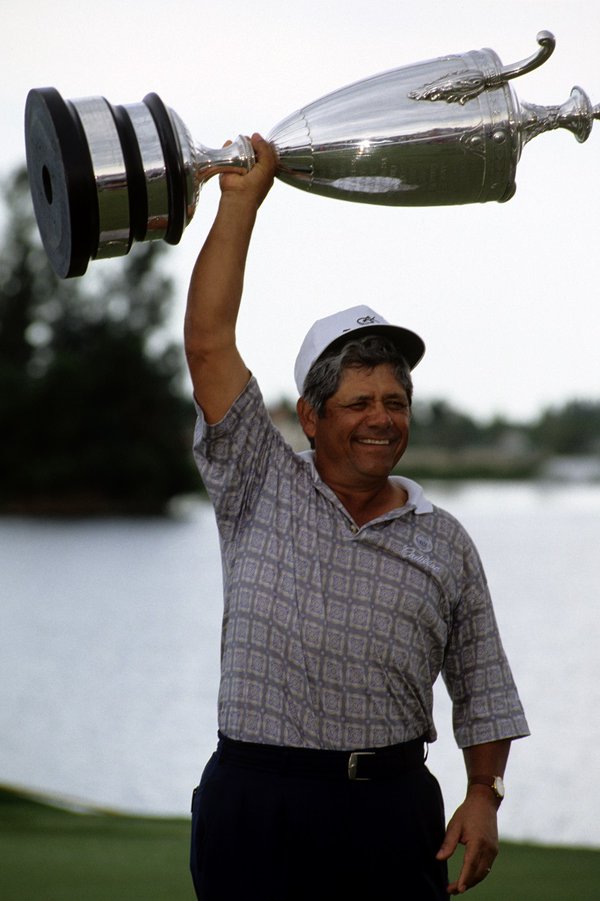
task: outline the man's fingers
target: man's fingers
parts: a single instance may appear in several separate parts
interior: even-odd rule
[[[251,138],[251,142],[256,155],[257,162],[270,168],[274,169],[277,164],[277,155],[275,147],[258,133],[254,133]]]
[[[447,860],[452,856],[456,849],[460,838],[460,830],[454,827],[452,821],[449,822],[444,840],[436,856],[436,860]]]
[[[457,881],[448,886],[448,892],[453,895],[460,894],[475,886],[489,875],[495,855],[491,855],[486,849],[482,848],[475,852],[470,854],[467,848],[459,876]]]

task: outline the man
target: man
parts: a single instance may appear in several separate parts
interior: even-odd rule
[[[298,416],[314,450],[295,455],[269,421],[257,385],[236,348],[235,333],[246,258],[257,211],[272,183],[277,160],[271,147],[255,134],[256,166],[246,175],[222,175],[220,208],[192,274],[185,328],[186,351],[199,413],[194,452],[217,515],[222,550],[225,603],[219,700],[219,744],[193,797],[192,869],[197,896],[205,901],[282,901],[392,898],[420,901],[461,893],[487,876],[498,850],[496,818],[510,741],[529,732],[500,641],[478,553],[453,517],[429,503],[416,483],[390,475],[408,444],[413,369],[424,353],[423,341],[411,331],[388,324],[370,308],[357,307],[321,319],[308,333],[297,360]],[[446,827],[438,783],[424,765],[424,745],[436,738],[432,715],[432,685],[441,671],[452,697],[456,740],[463,749],[468,779],[465,799]],[[460,842],[466,847],[459,878],[448,886],[447,862]]]

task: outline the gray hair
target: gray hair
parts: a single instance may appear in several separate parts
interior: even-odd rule
[[[303,388],[303,397],[316,412],[319,417],[324,417],[326,401],[337,392],[344,369],[354,367],[373,368],[378,365],[387,364],[393,366],[396,379],[406,392],[409,406],[412,402],[413,387],[409,366],[395,343],[385,336],[378,334],[369,334],[361,337],[349,340],[340,347],[338,342],[326,350],[312,365],[307,374]]]

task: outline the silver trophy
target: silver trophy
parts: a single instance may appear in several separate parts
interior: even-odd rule
[[[509,82],[541,65],[554,52],[554,35],[544,31],[537,34],[538,50],[529,59],[504,67],[494,50],[486,49],[443,57],[387,71],[328,94],[284,119],[268,135],[279,156],[277,175],[284,182],[310,192],[344,200],[402,206],[426,206],[509,200],[514,195],[516,168],[523,146],[537,134],[560,127],[570,130],[581,143],[589,136],[594,118],[600,117],[600,107],[593,107],[583,89],[574,87],[568,100],[560,106],[545,107],[518,101]],[[90,259],[127,255],[133,242],[160,239],[176,245],[195,212],[202,184],[214,175],[230,169],[249,170],[255,162],[251,142],[241,135],[225,149],[211,149],[194,142],[182,119],[155,94],[148,94],[141,103],[113,107],[103,96],[64,101],[54,87],[30,90],[25,113],[27,164],[35,212],[44,246],[56,273],[62,278],[84,274]]]

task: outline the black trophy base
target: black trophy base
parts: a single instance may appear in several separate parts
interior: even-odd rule
[[[116,222],[112,211],[109,226],[104,221],[107,197],[111,184],[104,171],[94,171],[94,141],[98,137],[88,133],[74,104],[64,100],[54,87],[31,89],[27,98],[25,113],[25,131],[27,166],[35,215],[44,247],[54,270],[61,279],[84,275],[90,261],[100,256],[113,256],[126,254],[134,241],[149,240],[148,183],[142,160],[139,136],[125,106],[108,106],[116,130],[125,171],[120,175],[126,200]],[[161,235],[169,244],[178,244],[185,226],[186,186],[182,153],[168,110],[156,94],[148,94],[143,101],[151,116],[160,140],[168,199],[164,215],[165,228]],[[103,237],[116,231],[126,237],[113,247]]]

